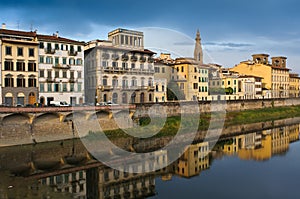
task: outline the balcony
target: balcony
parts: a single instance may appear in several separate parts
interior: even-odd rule
[[[70,65],[69,65],[55,64],[57,65],[53,65],[52,68],[57,69],[70,69],[71,68]]]
[[[137,60],[137,56],[133,56],[135,55],[131,56],[131,61],[136,62]]]
[[[147,89],[149,91],[154,91],[155,89],[155,87],[153,86],[148,86]]]
[[[73,50],[69,50],[71,51],[68,51],[68,55],[71,56],[77,56],[78,52]]]
[[[44,50],[46,54],[54,54],[56,50],[54,49],[49,48],[45,48]]]
[[[113,89],[113,87],[108,85],[103,85],[105,86],[101,86],[101,90],[104,91],[108,91],[112,89]]]
[[[129,57],[127,54],[123,54],[121,59],[123,60],[121,61],[128,61]]]

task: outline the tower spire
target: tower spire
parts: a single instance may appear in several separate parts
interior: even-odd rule
[[[201,42],[200,32],[198,28],[197,31],[195,41],[196,41],[195,45],[194,54],[194,59],[201,64],[203,64],[203,54]]]

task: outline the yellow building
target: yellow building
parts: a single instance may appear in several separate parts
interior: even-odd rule
[[[204,65],[201,65],[192,58],[177,58],[175,61],[174,67],[175,73],[171,75],[173,75],[172,79],[176,82],[177,82],[178,86],[183,92],[185,96],[185,99],[189,101],[202,100],[207,100],[208,98],[208,67]]]
[[[268,59],[269,55],[265,54],[256,54],[252,56],[253,60],[244,61],[232,68],[231,71],[237,72],[242,75],[252,75],[262,77],[263,97],[266,98],[272,97],[273,98],[285,98],[289,97],[289,70],[291,69],[286,68],[286,57],[272,57],[272,64],[270,64]],[[270,96],[267,94],[270,93]]]
[[[36,32],[29,32],[10,30],[6,29],[5,24],[3,24],[0,30],[0,46],[1,80],[1,98],[0,102],[10,106],[30,104],[37,102],[38,96],[38,43],[37,39]]]
[[[300,96],[299,94],[300,78],[298,74],[291,74],[290,72],[289,77],[289,96],[292,97],[298,97]]]
[[[209,155],[208,157],[209,151],[209,143],[207,142],[201,142],[203,143],[194,144],[189,146],[189,147],[179,159],[177,160],[177,164],[174,164],[174,173],[180,176],[185,177],[191,177],[197,175],[203,170],[205,170],[209,168]]]
[[[239,74],[237,73],[235,73],[226,69],[223,69],[221,74],[222,84],[222,88],[226,89],[225,90],[225,93],[224,100],[232,100],[239,99],[238,91],[239,91],[238,83],[239,79]]]

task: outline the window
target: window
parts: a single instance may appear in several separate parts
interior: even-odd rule
[[[28,65],[28,71],[32,71],[32,72],[36,71],[36,63],[33,62],[29,62]]]
[[[69,59],[69,64],[72,65],[74,65],[75,64],[75,60],[72,58]]]
[[[64,46],[65,45],[61,44],[61,50],[64,50]]]
[[[166,91],[165,90],[165,86],[163,84],[162,86],[162,92]]]
[[[54,92],[59,92],[59,85],[60,84],[56,83],[54,85]]]
[[[82,59],[77,59],[77,61],[76,65],[82,65]]]
[[[40,83],[39,89],[40,87],[40,92],[44,92],[44,83]]]
[[[44,75],[45,71],[41,69],[40,71],[39,69],[39,77],[44,77]]]
[[[48,88],[47,89],[48,92],[52,92],[52,85],[53,84],[49,83],[47,85]]]
[[[77,86],[78,87],[77,90],[78,92],[82,91],[82,83],[78,83]]]
[[[5,70],[13,71],[13,62],[11,61],[5,61],[4,63],[5,67],[4,65],[5,69],[4,67]]]
[[[184,72],[184,66],[181,67],[181,72]]]
[[[230,85],[230,81],[228,81],[228,85]]]
[[[140,64],[140,69],[143,70],[144,70],[144,64]]]
[[[39,63],[44,63],[44,56],[39,56]]]
[[[136,68],[135,67],[135,63],[132,63],[131,66],[132,69]]]
[[[193,89],[198,89],[198,83],[193,83]]]
[[[160,68],[158,67],[153,68],[155,69],[155,73],[159,73],[160,72]]]
[[[12,55],[12,47],[10,46],[6,46],[5,50],[6,48],[6,55]]]
[[[28,87],[36,87],[36,79],[32,77],[28,79]]]
[[[17,87],[25,87],[25,80],[23,75],[19,75],[17,79]]]
[[[55,78],[58,78],[59,76],[59,71],[57,69],[55,72]]]
[[[17,55],[19,56],[23,56],[23,48],[22,47],[18,47],[17,50]]]
[[[53,62],[53,58],[51,57],[46,57],[46,64],[52,64]]]
[[[107,86],[107,77],[103,77],[102,84],[103,82],[103,86]]]
[[[81,50],[81,46],[78,46],[77,48],[78,52],[79,52],[83,51]]]
[[[67,63],[67,58],[65,57],[62,58],[63,62],[63,65],[66,65]]]
[[[13,80],[12,75],[6,75],[5,80],[5,87],[14,87],[14,78]]]
[[[63,71],[63,78],[67,78],[67,72],[65,71]]]
[[[127,69],[128,67],[128,63],[124,62],[122,62],[122,69]]]
[[[71,83],[70,86],[70,92],[74,92],[74,83]]]
[[[78,71],[78,78],[82,78],[82,72],[80,71]]]
[[[156,86],[156,92],[160,91],[159,90],[159,86],[157,84]]]
[[[113,87],[117,87],[118,85],[118,81],[117,77],[113,77],[112,84]]]
[[[25,63],[23,62],[17,62],[17,71],[25,71]]]
[[[183,90],[184,88],[184,83],[180,83],[180,89]]]
[[[234,80],[234,85],[236,85],[236,80]]]
[[[162,67],[162,73],[165,73],[165,69],[166,68]]]
[[[59,65],[59,57],[55,57],[55,65]]]
[[[108,62],[106,61],[102,61],[102,66],[104,67],[108,67]]]
[[[44,47],[44,43],[42,42],[40,42],[39,47],[41,49],[45,48]]]
[[[63,92],[67,92],[67,83],[64,83],[62,84],[63,88]]]
[[[34,57],[34,48],[29,48],[29,49],[28,53],[29,57]]]
[[[55,44],[55,50],[59,50],[59,44]]]
[[[112,67],[115,68],[119,67],[118,66],[118,62],[113,61],[112,63]]]
[[[48,78],[52,78],[52,71],[50,70],[47,71],[47,76]]]
[[[74,79],[74,71],[70,71],[70,78]]]

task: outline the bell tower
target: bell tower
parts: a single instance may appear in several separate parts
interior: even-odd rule
[[[202,49],[201,40],[199,29],[198,28],[195,40],[196,41],[195,45],[194,54],[194,59],[201,64],[203,64],[203,53]]]

